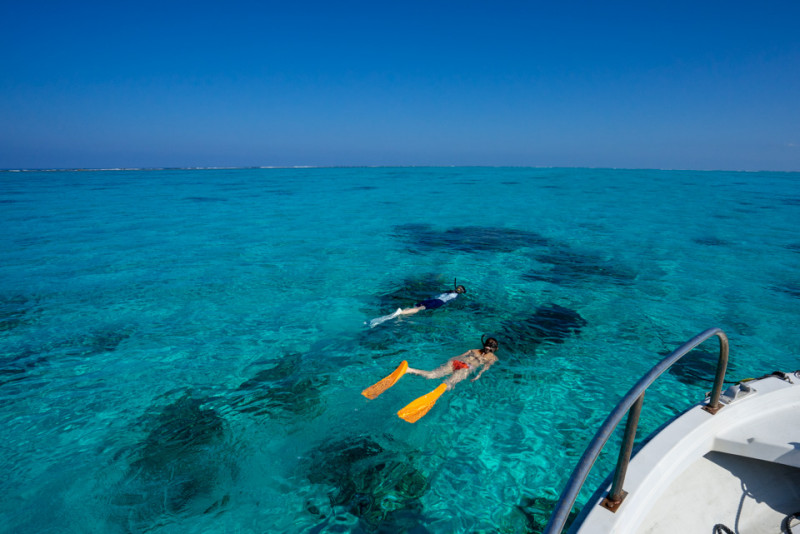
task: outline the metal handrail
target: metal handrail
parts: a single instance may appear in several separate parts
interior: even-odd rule
[[[720,352],[713,389],[708,404],[703,408],[713,414],[721,408],[719,400],[727,367],[729,349],[727,337],[720,328],[711,328],[699,334],[682,345],[656,365],[629,390],[606,419],[585,451],[569,480],[543,534],[560,534],[577,497],[591,469],[602,449],[625,414],[629,411],[629,415],[611,490],[603,505],[613,511],[618,507],[625,495],[622,487],[633,447],[637,425],[645,391],[663,372],[698,345],[715,335],[720,339]]]

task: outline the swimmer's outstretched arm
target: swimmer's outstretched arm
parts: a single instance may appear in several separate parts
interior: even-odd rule
[[[483,373],[491,367],[495,362],[496,361],[494,361],[487,363],[483,364],[483,366],[479,373],[472,379],[470,380],[473,382],[479,379]]]

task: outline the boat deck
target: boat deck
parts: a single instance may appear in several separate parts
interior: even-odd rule
[[[715,524],[723,524],[734,532],[745,534],[769,533],[773,534],[781,532],[781,524],[788,515],[800,511],[800,468],[714,451],[708,453],[693,463],[665,491],[637,531],[643,533],[678,532],[682,534],[698,533],[711,534]],[[713,488],[708,487],[713,479]]]

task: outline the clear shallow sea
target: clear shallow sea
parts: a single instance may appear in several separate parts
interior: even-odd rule
[[[0,173],[0,423],[4,436],[0,444],[0,531],[9,533],[538,532],[583,449],[614,404],[645,371],[680,344],[708,327],[721,326],[731,339],[730,380],[800,367],[800,174],[508,168],[344,168]],[[499,363],[476,382],[462,382],[414,426],[397,418],[396,410],[439,384],[409,375],[376,400],[368,401],[359,392],[393,370],[402,359],[426,369],[478,345],[484,332],[500,339]],[[718,345],[712,339],[693,357],[660,378],[645,400],[642,432],[697,401],[710,387]],[[444,307],[368,329],[363,322],[451,287],[456,276],[469,293]],[[618,450],[609,445],[589,479],[600,483],[613,465]]]

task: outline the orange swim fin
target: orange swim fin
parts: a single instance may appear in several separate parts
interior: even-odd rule
[[[361,394],[369,399],[374,399],[391,387],[405,374],[408,368],[408,362],[403,360],[395,371],[375,384],[363,390]]]
[[[438,399],[447,389],[447,384],[443,383],[429,393],[418,398],[410,403],[398,412],[399,417],[410,423],[414,423],[424,416],[431,409]]]

